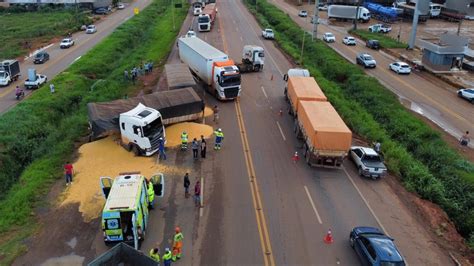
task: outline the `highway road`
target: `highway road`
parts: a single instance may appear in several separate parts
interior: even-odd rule
[[[398,192],[384,180],[374,181],[359,177],[351,162],[347,161],[342,169],[327,169],[311,168],[302,162],[295,164],[290,159],[295,151],[301,151],[301,145],[293,135],[293,120],[287,115],[279,116],[279,109],[287,110],[284,98],[282,74],[293,66],[272,42],[261,39],[259,26],[240,1],[223,0],[218,2],[218,17],[212,31],[208,33],[197,33],[199,37],[226,52],[236,61],[240,60],[242,49],[245,44],[263,45],[266,52],[266,64],[263,72],[244,74],[242,78],[242,96],[238,102],[218,102],[208,94],[203,94],[207,105],[219,104],[221,111],[219,124],[205,121],[215,128],[221,127],[225,134],[224,148],[218,152],[208,149],[208,158],[195,162],[189,154],[173,150],[166,164],[176,165],[190,170],[192,184],[197,177],[204,177],[204,207],[198,211],[189,199],[183,199],[182,176],[170,175],[167,195],[160,204],[162,212],[152,215],[150,222],[152,227],[141,249],[147,251],[158,244],[163,249],[170,246],[172,232],[175,225],[180,225],[185,234],[183,264],[214,265],[267,265],[284,264],[317,265],[359,265],[358,259],[348,243],[348,232],[355,226],[366,225],[379,227],[396,239],[396,243],[409,263],[413,265],[450,265],[451,261],[445,252],[435,244],[430,234],[398,196]],[[328,229],[332,230],[335,240],[332,245],[324,244],[323,238]],[[98,254],[105,250],[99,232],[95,246]],[[189,16],[181,31],[183,35],[194,22]],[[176,48],[170,56],[168,63],[179,62]]]
[[[27,80],[28,69],[35,68],[39,74],[45,74],[50,81],[58,74],[69,66],[111,33],[121,24],[133,16],[133,9],[137,7],[140,11],[152,1],[148,0],[140,0],[127,5],[125,9],[116,11],[106,16],[103,16],[100,21],[96,24],[97,32],[93,34],[85,34],[85,32],[79,32],[72,34],[75,41],[75,45],[68,49],[59,49],[59,42],[47,45],[45,49],[50,55],[50,60],[43,64],[37,65],[33,64],[33,56],[28,57],[24,61],[20,63],[21,75],[18,81],[11,83],[9,86],[0,88],[0,113],[3,113],[19,102],[15,99],[15,86],[23,87],[24,80]],[[27,96],[35,91],[34,90],[25,90]],[[56,90],[60,90],[61,88],[56,87]]]
[[[356,55],[361,52],[366,52],[372,55],[377,63],[377,69],[366,69],[366,73],[376,78],[386,87],[396,94],[407,108],[424,116],[439,126],[451,135],[458,139],[467,130],[473,133],[474,129],[474,113],[472,104],[464,100],[457,97],[455,88],[443,81],[425,72],[417,73],[415,72],[409,75],[398,75],[388,69],[388,64],[399,60],[381,51],[378,52],[365,47],[365,42],[358,40],[357,46],[347,46],[342,43],[343,37],[348,35],[347,31],[350,27],[339,27],[328,25],[328,21],[323,19],[318,28],[318,37],[322,40],[322,35],[326,32],[333,32],[336,36],[336,42],[328,45],[352,63],[355,63]],[[308,14],[308,19],[298,17],[298,8],[281,0],[270,1],[288,14],[291,18],[308,32],[312,32],[312,25],[309,18],[312,14]],[[359,24],[359,27],[366,27],[371,24]],[[470,147],[474,147],[473,142]]]

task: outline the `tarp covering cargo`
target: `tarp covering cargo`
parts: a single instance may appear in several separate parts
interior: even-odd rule
[[[92,132],[92,138],[95,139],[100,136],[102,136],[111,131],[119,131],[119,117],[121,113],[124,113],[134,108],[140,103],[146,106],[157,110],[161,113],[164,124],[182,122],[172,119],[178,117],[188,117],[195,114],[198,115],[204,110],[204,102],[191,87],[169,91],[164,91],[127,99],[122,99],[109,102],[99,103],[88,103],[88,114]],[[198,118],[196,115],[194,119]]]
[[[303,77],[295,76],[288,78],[288,96],[293,107],[294,108],[294,112],[298,112],[298,102],[305,100],[306,101],[327,101],[326,97],[313,77]]]
[[[154,266],[158,265],[155,261],[141,252],[136,250],[130,246],[124,243],[120,243],[104,253],[88,264],[88,266],[104,266],[127,265],[133,265]]]
[[[298,119],[308,139],[307,141],[315,150],[336,151],[348,151],[351,146],[352,134],[349,128],[347,127],[334,108],[329,102],[301,101],[300,104],[300,110],[298,113]]]
[[[184,64],[165,64],[165,76],[167,80],[169,90],[179,89],[182,88],[191,87],[196,88],[197,85],[189,69],[188,65]]]

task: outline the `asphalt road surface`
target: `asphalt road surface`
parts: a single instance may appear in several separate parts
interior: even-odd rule
[[[15,88],[17,85],[24,88],[24,82],[28,77],[28,69],[32,68],[36,69],[37,73],[46,75],[51,81],[57,74],[64,70],[111,33],[121,24],[133,16],[133,9],[136,8],[142,9],[150,4],[151,0],[140,0],[127,5],[125,9],[116,11],[104,17],[96,24],[97,32],[93,34],[86,34],[84,30],[73,34],[75,45],[68,49],[59,49],[59,42],[47,45],[45,50],[50,54],[50,60],[41,65],[34,65],[33,60],[34,56],[30,56],[20,64],[21,75],[19,79],[8,86],[0,88],[0,113],[3,113],[19,102],[15,99]],[[27,96],[35,91],[33,90],[25,90]],[[43,86],[42,89],[50,89]],[[62,88],[56,87],[56,91]]]
[[[218,102],[207,93],[202,94],[208,106],[218,104],[221,110],[219,123],[206,122],[214,127],[221,127],[225,135],[223,148],[219,151],[212,150],[213,140],[208,142],[208,158],[193,161],[191,152],[169,151],[170,158],[164,163],[189,169],[192,183],[201,177],[204,181],[204,208],[196,209],[191,200],[183,197],[182,176],[168,175],[166,196],[157,203],[159,209],[153,211],[150,221],[150,227],[141,249],[147,253],[150,248],[158,246],[162,249],[170,247],[174,226],[178,225],[182,228],[185,238],[182,258],[179,263],[185,265],[265,265],[286,264],[317,265],[359,265],[358,259],[349,245],[348,236],[352,227],[364,225],[379,227],[395,239],[400,250],[411,265],[451,265],[449,257],[435,244],[430,234],[398,197],[397,192],[384,180],[374,181],[359,177],[351,162],[347,161],[342,169],[328,169],[310,168],[304,162],[293,163],[291,157],[295,151],[301,151],[301,145],[294,136],[292,119],[287,115],[279,116],[279,110],[287,108],[283,95],[284,82],[281,75],[293,66],[271,41],[265,41],[260,36],[260,28],[240,1],[223,0],[218,2],[218,17],[211,32],[197,34],[200,38],[225,51],[236,61],[240,60],[242,49],[245,44],[259,45],[265,48],[266,62],[263,72],[242,74],[242,96],[238,102]],[[106,250],[99,231],[93,246],[98,254]],[[330,228],[336,241],[330,245],[324,243],[323,239]],[[181,34],[185,33],[194,22],[190,14],[182,27]],[[175,48],[169,58],[168,63],[180,62]]]
[[[342,39],[347,35],[348,28],[332,26],[328,25],[327,19],[322,21],[318,28],[318,38],[322,39],[322,35],[326,32],[332,32],[336,37],[336,42],[328,45],[351,62],[355,63],[356,55],[361,52],[366,52],[372,55],[377,63],[377,69],[366,69],[366,73],[376,78],[386,87],[396,94],[407,108],[424,116],[432,121],[453,136],[459,139],[466,130],[474,132],[474,116],[473,105],[457,96],[455,91],[460,88],[455,88],[441,80],[427,73],[422,73],[413,72],[409,75],[398,75],[389,69],[389,64],[399,60],[381,51],[372,50],[366,47],[364,42],[359,40],[356,46],[347,46],[342,43]],[[276,0],[271,2],[290,15],[293,20],[306,30],[311,33],[313,25],[310,22],[310,18],[301,18],[297,16],[299,9],[281,0]],[[369,24],[359,24],[359,28],[366,28]]]

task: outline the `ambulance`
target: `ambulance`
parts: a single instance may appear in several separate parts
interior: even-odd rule
[[[100,184],[106,202],[102,212],[102,226],[104,241],[106,245],[112,245],[120,242],[124,242],[133,246],[138,250],[140,242],[144,239],[148,227],[149,209],[148,210],[149,202],[147,194],[147,181],[145,177],[138,172],[132,172],[128,173],[121,173],[114,179],[107,177],[100,177]],[[153,185],[156,196],[163,197],[164,193],[164,176],[161,172],[152,176],[150,180]]]

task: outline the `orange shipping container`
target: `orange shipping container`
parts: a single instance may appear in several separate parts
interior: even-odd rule
[[[308,141],[316,150],[327,151],[347,151],[351,148],[352,133],[338,114],[332,105],[328,102],[302,101],[300,103],[300,109],[298,119],[300,125],[306,134]]]
[[[326,97],[313,77],[288,77],[288,91],[287,91],[289,98],[296,114],[298,110],[299,101],[327,101]]]

